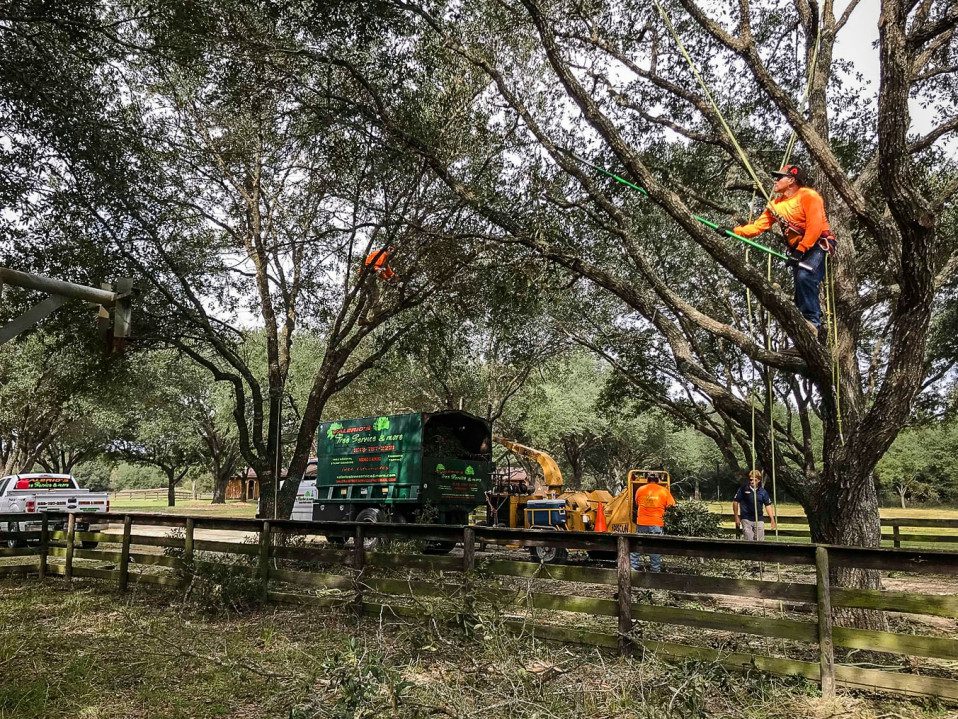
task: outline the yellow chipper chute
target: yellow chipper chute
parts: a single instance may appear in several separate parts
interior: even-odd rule
[[[625,489],[609,503],[606,513],[610,531],[619,532],[636,532],[636,513],[634,497],[637,490],[640,486],[647,484],[650,476],[656,476],[660,484],[670,488],[670,474],[664,470],[633,469],[628,472]]]

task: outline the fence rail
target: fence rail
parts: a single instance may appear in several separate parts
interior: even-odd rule
[[[889,517],[880,519],[882,530],[882,545],[900,548],[906,543],[915,544],[942,544],[941,549],[947,551],[958,551],[958,537],[958,532],[952,534],[949,530],[958,530],[958,519],[950,518],[922,518]],[[777,517],[778,530],[771,530],[766,526],[766,539],[797,538],[811,538],[806,515],[801,515],[783,515]],[[730,530],[734,527],[734,514],[722,512],[721,516],[723,528]],[[933,533],[902,531],[911,529],[940,529],[946,531]]]
[[[166,500],[168,496],[168,489],[164,487],[159,488],[130,489],[110,491],[110,495],[111,501],[120,500]],[[190,500],[194,499],[203,500],[211,500],[213,495],[210,493],[199,493],[194,497],[192,491],[185,489],[175,489],[174,492],[176,500]]]
[[[835,568],[851,567],[958,577],[958,553],[778,543],[762,544],[648,535],[578,533],[572,534],[484,527],[276,521],[113,512],[95,518],[123,523],[123,535],[77,531],[70,514],[64,530],[52,531],[51,522],[63,523],[62,515],[44,515],[41,531],[15,536],[38,541],[38,546],[0,550],[0,556],[21,564],[0,565],[0,575],[31,573],[110,580],[125,590],[129,584],[180,587],[187,581],[184,570],[236,557],[245,562],[233,568],[260,581],[263,600],[421,619],[421,601],[435,601],[450,617],[493,611],[506,629],[543,639],[606,647],[628,655],[641,648],[669,657],[716,662],[732,668],[749,668],[821,682],[823,694],[833,693],[835,685],[936,697],[958,703],[958,684],[948,663],[958,660],[958,643],[952,635],[940,636],[839,626],[835,615],[852,608],[895,612],[897,616],[958,618],[958,596],[832,587]],[[657,574],[631,571],[630,552],[712,559],[751,566],[759,560],[797,569],[800,574],[774,580],[696,574],[694,562],[677,573]],[[615,556],[615,567],[535,564],[476,552],[482,544],[559,547],[610,552]],[[861,650],[923,658],[922,674],[858,667],[842,662],[836,651]],[[674,606],[690,596],[735,597],[783,603],[776,617],[696,606]],[[368,550],[363,540],[372,538],[396,541],[455,542],[463,546],[462,557]],[[282,546],[275,537],[288,534],[350,536],[354,545],[333,548],[329,545]],[[788,656],[726,650],[729,634],[737,645],[751,637],[779,640]],[[255,535],[256,543],[196,537],[197,529],[232,529]],[[689,627],[688,643],[656,635],[659,627]],[[146,526],[176,529],[165,537],[136,534],[133,529]],[[643,590],[668,592],[668,605]],[[80,542],[101,542],[98,549],[82,548]],[[785,614],[784,603],[805,609]],[[175,551],[175,556],[155,553],[157,547]],[[0,532],[0,540],[16,533]]]

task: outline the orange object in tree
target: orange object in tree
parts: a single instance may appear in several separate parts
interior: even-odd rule
[[[365,267],[371,267],[380,279],[388,281],[393,279],[397,276],[395,272],[389,265],[389,261],[394,251],[392,247],[371,251],[366,257],[364,263]]]
[[[668,488],[657,483],[651,482],[638,488],[635,493],[635,504],[637,508],[637,524],[644,526],[654,526],[663,527],[665,510],[669,507],[675,505],[675,501]]]

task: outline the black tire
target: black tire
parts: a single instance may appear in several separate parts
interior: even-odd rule
[[[344,546],[346,543],[346,537],[337,535],[333,536],[327,535],[326,538],[327,543],[332,545],[339,546]]]
[[[366,508],[358,513],[355,521],[369,523],[381,523],[386,521],[386,517],[384,512],[378,508]],[[363,544],[366,551],[375,551],[384,548],[387,543],[380,538],[376,537],[364,537]]]
[[[534,546],[529,548],[530,556],[534,562],[547,564],[554,563],[558,563],[566,560],[568,556],[568,552],[565,548],[561,548],[544,546]]]
[[[80,543],[80,547],[83,549],[94,549],[98,546],[99,542],[92,540],[82,540]]]
[[[8,548],[20,548],[26,546],[26,541],[22,539],[12,538],[13,537],[7,539],[5,543]],[[14,522],[9,522],[7,526],[7,531],[19,533],[20,529],[18,523]]]

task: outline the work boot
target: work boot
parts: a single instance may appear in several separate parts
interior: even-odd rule
[[[810,321],[806,320],[807,325],[812,333],[817,339],[819,335],[819,329]]]

